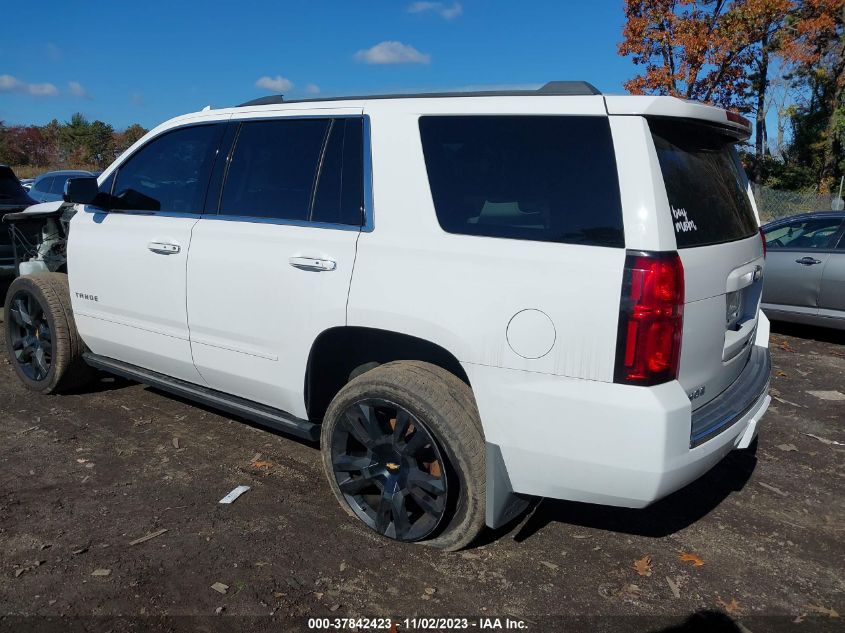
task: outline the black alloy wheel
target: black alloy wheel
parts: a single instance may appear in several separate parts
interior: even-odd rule
[[[351,404],[340,417],[331,439],[331,462],[335,479],[340,490],[353,512],[372,529],[388,538],[408,542],[423,540],[437,528],[447,511],[448,490],[446,464],[434,438],[417,417],[401,406],[383,399],[364,399]]]
[[[27,292],[18,292],[12,298],[9,311],[11,345],[15,360],[23,374],[36,383],[45,380],[49,374],[53,356],[53,337],[47,316],[43,307],[36,297]]]

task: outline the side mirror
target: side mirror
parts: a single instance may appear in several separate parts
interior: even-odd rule
[[[96,198],[99,192],[97,180],[95,177],[74,177],[67,180],[65,184],[63,195],[63,201],[80,204],[92,204]]]

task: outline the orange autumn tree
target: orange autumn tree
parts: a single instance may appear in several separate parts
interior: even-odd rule
[[[632,57],[634,64],[644,67],[642,72],[624,84],[626,89],[635,94],[663,94],[702,101],[756,115],[756,164],[760,165],[765,147],[765,99],[772,56],[781,48],[784,22],[796,9],[795,0],[624,0],[626,23],[618,53]],[[759,169],[755,168],[751,178],[759,183]]]

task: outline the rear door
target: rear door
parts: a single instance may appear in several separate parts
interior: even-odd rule
[[[74,315],[81,335],[94,353],[119,360],[190,382],[203,384],[191,357],[186,308],[186,266],[192,231],[202,212],[209,178],[223,124],[212,123],[177,128],[153,138],[124,161],[102,185],[113,182],[105,207],[86,206],[73,217],[68,247],[69,277]]]
[[[188,267],[188,309],[192,352],[196,367],[210,387],[306,418],[304,398],[305,370],[313,340],[327,328],[346,325],[346,304],[363,213],[363,120],[360,110],[320,116],[291,116],[232,122],[238,129],[228,160],[225,181],[213,206],[194,228]]]
[[[752,350],[762,288],[763,254],[757,219],[750,198],[748,184],[734,148],[735,139],[718,127],[679,119],[653,118],[649,123],[665,187],[678,250],[685,272],[684,326],[678,380],[690,395],[694,410],[718,395],[738,377],[746,365]]]

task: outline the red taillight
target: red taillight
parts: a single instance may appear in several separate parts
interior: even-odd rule
[[[762,228],[760,228],[759,232],[762,242],[763,256],[765,259],[767,252],[767,246],[765,233],[764,233]]]
[[[683,324],[684,284],[683,266],[677,252],[629,252],[626,259],[618,333],[615,382],[642,385],[653,385],[673,380],[677,377]]]

